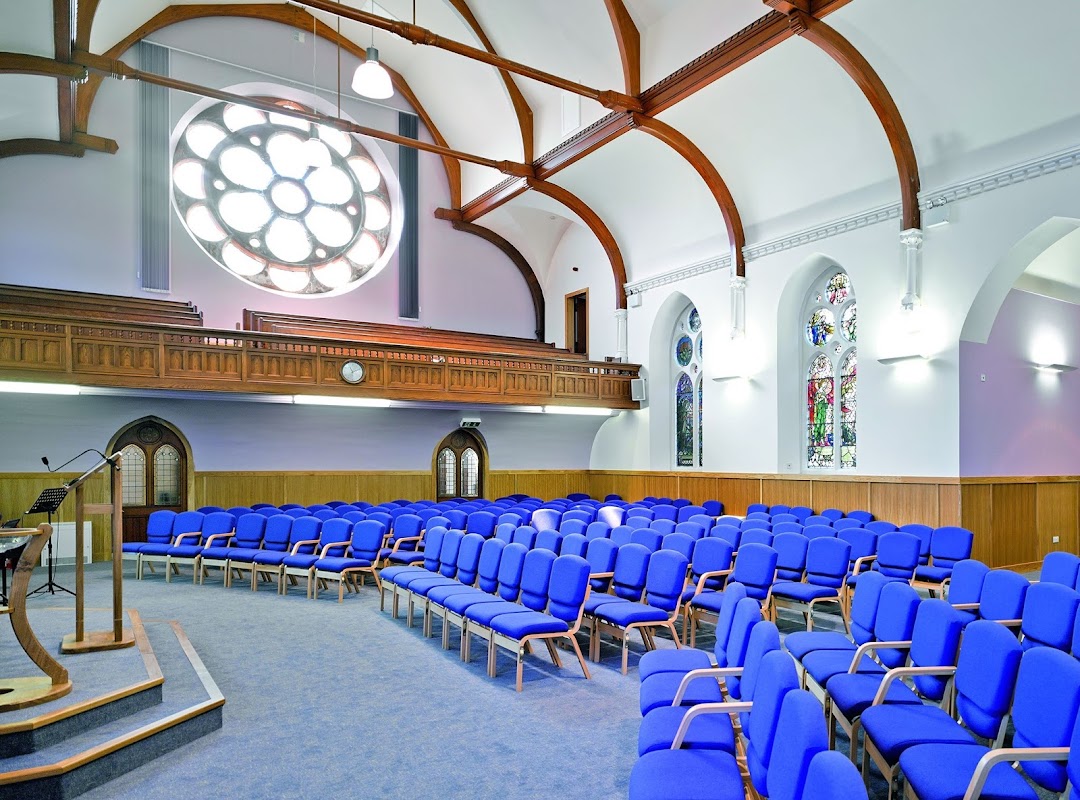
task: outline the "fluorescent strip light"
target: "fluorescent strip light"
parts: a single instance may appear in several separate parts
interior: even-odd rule
[[[363,398],[311,395],[293,395],[293,404],[303,405],[324,406],[378,408],[389,408],[391,404],[390,400],[379,398]]]
[[[607,416],[612,416],[612,410],[605,408],[586,407],[564,406],[553,406],[550,405],[542,407],[545,413],[561,415]]]
[[[896,356],[878,359],[878,362],[883,365],[891,365],[911,361],[924,360],[929,360],[929,356],[918,354],[907,354],[909,355]]]
[[[1035,364],[1035,369],[1043,372],[1052,373],[1061,373],[1074,371],[1078,368],[1075,366],[1064,364],[1058,364]]]
[[[714,376],[711,380],[718,382],[734,380],[747,379],[747,376],[741,375],[725,375],[721,376]]]
[[[7,381],[0,381],[0,392],[31,394],[64,395],[80,395],[80,386],[68,384],[59,384]]]

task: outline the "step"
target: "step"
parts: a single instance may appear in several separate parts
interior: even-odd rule
[[[179,624],[173,620],[142,620],[146,643],[160,667],[164,680],[160,685],[161,702],[81,730],[42,749],[0,760],[0,800],[16,799],[59,800],[77,796],[220,728],[224,698]]]

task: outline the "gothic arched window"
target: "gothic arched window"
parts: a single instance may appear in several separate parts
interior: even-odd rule
[[[676,323],[672,339],[673,365],[675,463],[677,467],[703,466],[703,389],[702,372],[703,338],[700,314],[692,304],[684,310]]]

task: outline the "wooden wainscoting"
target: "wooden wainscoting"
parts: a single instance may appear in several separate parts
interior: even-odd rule
[[[350,471],[318,472],[196,472],[194,508],[207,505],[214,505],[226,508],[258,502],[266,502],[275,504],[296,503],[307,505],[338,499],[348,502],[356,500],[378,503],[399,499],[434,499],[434,483],[430,471],[418,471],[354,472]]]
[[[43,471],[30,473],[0,473],[0,512],[5,520],[22,517],[26,526],[35,526],[47,520],[46,514],[23,516],[43,489],[58,487],[82,474],[68,472],[48,473]],[[109,517],[102,515],[88,515],[87,519],[93,524],[92,557],[94,561],[108,560],[112,553]],[[92,477],[85,485],[86,503],[107,503],[111,501],[109,486],[109,470]],[[53,522],[74,522],[74,495],[72,494],[61,506],[53,517]]]

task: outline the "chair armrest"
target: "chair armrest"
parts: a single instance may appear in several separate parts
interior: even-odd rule
[[[700,574],[696,587],[695,595],[700,593],[704,588],[705,582],[712,578],[731,575],[734,570],[731,568],[724,570],[719,570],[707,571]]]
[[[182,541],[182,540],[194,537],[197,539],[203,535],[200,531],[195,531],[193,532],[189,532],[177,535],[173,541],[173,546],[179,545]]]
[[[293,549],[289,555],[294,555],[298,554],[299,550],[302,546],[309,545],[317,545],[320,540],[317,539],[313,540],[305,540],[296,542]]]
[[[341,547],[349,547],[352,543],[350,539],[342,542],[328,543],[322,547],[318,554],[323,557],[328,551],[334,548]]]
[[[959,603],[957,604],[952,604],[952,607],[959,610],[979,610],[981,603]]]
[[[676,694],[672,702],[672,706],[680,706],[690,683],[695,679],[708,677],[721,678],[719,677],[741,675],[743,671],[743,667],[727,667],[723,668],[715,667],[713,668],[705,668],[692,670],[684,675],[677,690]]]
[[[877,554],[860,557],[861,558],[856,559],[852,575],[856,576],[861,573],[862,565],[876,560],[877,558]]]
[[[865,643],[859,646],[853,655],[851,663],[848,670],[849,675],[857,672],[858,666],[864,656],[878,649],[909,649],[912,643],[910,641],[875,641]]]
[[[920,675],[954,675],[956,671],[956,666],[925,666],[923,667],[900,667],[889,670],[884,676],[873,701],[872,705],[880,705],[884,702],[888,689],[892,682],[899,678]]]
[[[1063,761],[1069,758],[1070,747],[1049,747],[1047,748],[1000,748],[991,750],[982,756],[972,777],[964,796],[963,800],[974,800],[980,796],[991,769],[999,763],[1019,761]]]
[[[395,540],[393,547],[391,552],[398,552],[399,548],[403,543],[412,542],[417,542],[421,541],[423,537],[422,535],[411,537],[405,537]]]
[[[234,535],[235,532],[227,532],[229,533],[212,534],[206,541],[206,547],[210,547],[215,540],[223,538],[227,540],[231,539]]]
[[[595,579],[604,579],[613,577],[614,573],[613,571],[609,572],[590,573],[589,578],[590,580]]]
[[[752,702],[721,702],[719,703],[708,703],[696,705],[688,709],[684,715],[671,746],[674,751],[680,749],[688,732],[689,726],[696,717],[709,714],[725,714],[738,713],[752,710]]]

